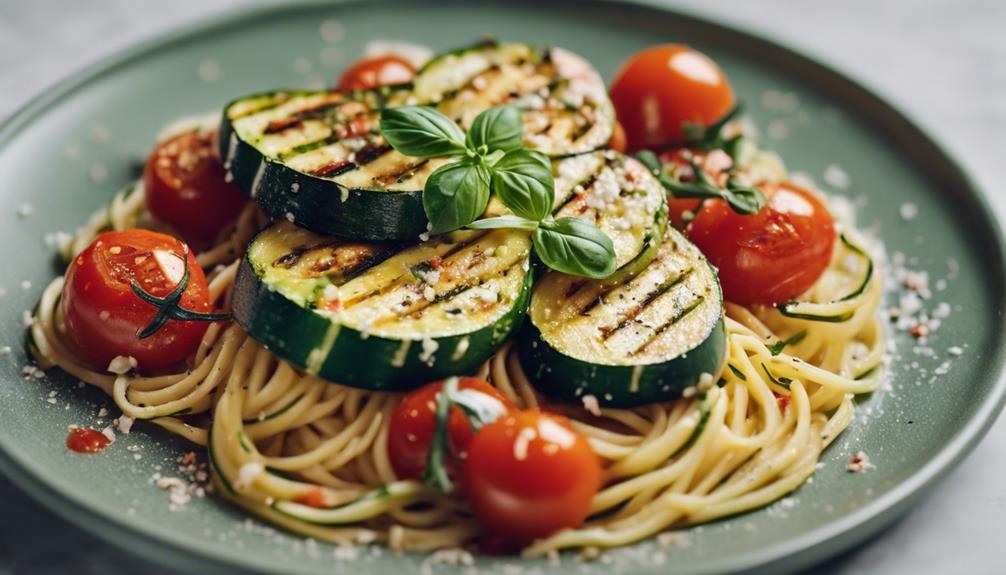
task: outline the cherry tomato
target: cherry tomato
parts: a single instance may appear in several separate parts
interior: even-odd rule
[[[357,90],[366,90],[381,86],[405,83],[411,81],[416,71],[410,62],[398,56],[389,55],[377,57],[360,59],[349,68],[343,72],[337,86],[337,92],[351,92]]]
[[[146,202],[151,213],[190,242],[197,243],[213,240],[225,225],[234,220],[247,203],[247,199],[236,186],[225,179],[226,171],[213,152],[214,146],[211,135],[192,131],[180,134],[158,145],[147,161],[144,172]]]
[[[684,45],[670,44],[652,47],[633,55],[622,67],[615,77],[610,91],[619,121],[624,125],[630,150],[663,146],[684,141],[682,125],[687,122],[707,126],[719,120],[731,110],[735,103],[734,92],[722,70],[708,57]]]
[[[471,442],[465,468],[465,492],[474,513],[489,532],[510,542],[525,544],[563,529],[580,526],[589,513],[591,502],[601,484],[601,465],[585,437],[575,432],[566,418],[533,410],[525,410],[511,413],[482,428]]]
[[[697,165],[719,185],[725,185],[727,178],[727,172],[733,165],[732,159],[723,150],[713,150],[707,154],[700,151],[683,148],[679,148],[663,153],[658,157],[665,166],[669,165],[670,175],[682,181],[688,181],[694,179],[693,163]],[[702,200],[694,198],[676,198],[668,193],[668,216],[672,224],[678,229],[683,230],[687,223],[684,212],[690,212],[693,217]]]
[[[760,186],[767,199],[765,207],[756,215],[738,215],[721,200],[707,201],[689,226],[688,235],[718,270],[725,299],[741,304],[773,304],[786,302],[802,294],[814,284],[829,264],[836,235],[832,217],[816,194],[788,182],[777,184],[764,184]]]
[[[393,412],[389,426],[388,441],[388,452],[396,475],[401,478],[420,478],[425,471],[427,457],[434,430],[438,395],[443,386],[443,380],[416,389],[405,396]],[[460,461],[468,457],[467,448],[473,436],[470,424],[460,408],[453,406],[448,423],[453,457]],[[471,377],[459,378],[458,388],[475,390],[500,401],[508,411],[514,408],[511,402],[500,392],[484,380]]]
[[[628,144],[624,128],[621,123],[616,121],[611,138],[609,142],[609,148],[618,152],[623,153],[627,152]]]
[[[136,359],[141,370],[159,370],[179,363],[195,351],[208,326],[206,322],[169,320],[161,329],[146,339],[140,340],[137,333],[151,322],[158,309],[138,297],[130,287],[135,282],[152,295],[163,297],[177,287],[187,263],[190,277],[180,301],[182,308],[198,312],[209,312],[211,308],[206,278],[191,252],[182,242],[168,235],[139,229],[101,233],[70,265],[66,274],[61,303],[68,334],[82,354],[102,372],[116,356],[130,356]]]

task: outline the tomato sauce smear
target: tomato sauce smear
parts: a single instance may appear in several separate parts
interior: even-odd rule
[[[98,453],[104,450],[107,446],[111,444],[111,440],[100,432],[89,428],[76,428],[71,431],[66,442],[66,448],[77,453],[92,454]]]

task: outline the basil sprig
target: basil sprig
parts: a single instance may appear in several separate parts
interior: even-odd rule
[[[751,215],[758,213],[767,201],[764,195],[758,188],[743,185],[729,173],[725,188],[720,186],[710,178],[698,163],[693,161],[691,165],[695,178],[685,182],[673,176],[668,166],[663,166],[655,153],[648,150],[642,150],[637,155],[637,159],[649,169],[668,192],[677,198],[722,199],[738,214]]]
[[[498,106],[484,111],[476,116],[467,135],[451,119],[429,107],[406,106],[383,110],[380,124],[383,135],[390,145],[404,155],[429,158],[458,158],[434,171],[428,178],[423,192],[423,203],[432,234],[440,234],[466,227],[472,229],[511,228],[531,231],[535,253],[548,267],[568,274],[596,278],[606,277],[614,271],[615,261],[613,241],[593,224],[574,218],[553,219],[551,215],[555,193],[550,160],[544,154],[524,147],[522,111],[514,106]],[[514,214],[479,221],[493,193]]]
[[[706,126],[699,123],[683,122],[682,127],[685,147],[703,151],[709,151],[715,149],[727,149],[732,147],[732,143],[739,142],[740,135],[729,139],[723,139],[722,132],[724,127],[742,112],[743,107],[742,103],[738,103],[716,122]]]
[[[736,214],[751,215],[758,213],[766,201],[764,194],[756,188],[742,185],[734,176],[743,139],[740,134],[727,138],[723,136],[723,128],[741,113],[743,105],[738,103],[717,121],[707,126],[701,124],[686,122],[681,126],[685,137],[684,146],[689,149],[704,152],[720,149],[727,153],[733,161],[733,166],[729,172],[725,188],[721,187],[709,177],[697,162],[691,162],[694,179],[683,181],[671,175],[671,171],[663,166],[654,152],[647,150],[640,151],[636,156],[658,179],[665,188],[676,198],[723,199]]]
[[[135,281],[131,283],[131,289],[137,296],[157,309],[155,314],[150,323],[137,334],[139,339],[145,339],[155,334],[170,320],[183,321],[203,321],[212,322],[228,320],[232,317],[230,313],[208,313],[195,311],[182,307],[181,302],[189,281],[190,276],[186,251],[183,257],[185,264],[183,276],[174,289],[164,297],[158,297],[146,291]]]

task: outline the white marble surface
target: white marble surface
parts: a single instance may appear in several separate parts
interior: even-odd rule
[[[848,0],[841,2],[798,2],[794,0],[676,0],[675,4],[773,37],[831,63],[859,79],[911,113],[954,152],[989,193],[1002,220],[1006,222],[1006,184],[995,174],[1006,150],[1006,5],[1002,0]],[[909,516],[866,545],[813,571],[835,574],[870,573],[1006,573],[1006,550],[1002,546],[1006,524],[1006,423],[1002,417],[984,441],[958,469],[921,502]],[[106,0],[100,3],[77,0],[0,0],[0,117],[6,117],[36,93],[75,70],[136,41],[242,3],[237,0]],[[161,572],[139,561],[121,557],[120,553],[69,527],[22,495],[0,477],[0,512],[32,519],[17,526],[0,520],[0,573],[92,573]],[[40,543],[53,533],[61,533],[65,541]]]

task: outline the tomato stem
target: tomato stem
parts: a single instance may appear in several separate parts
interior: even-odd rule
[[[721,137],[722,130],[730,121],[739,116],[743,109],[743,102],[738,102],[725,114],[718,120],[709,126],[688,122],[682,123],[682,131],[685,136],[685,147],[705,151],[727,147],[728,142]]]
[[[453,486],[445,465],[445,458],[450,447],[449,420],[451,407],[458,407],[467,421],[473,433],[477,433],[484,426],[495,421],[507,413],[508,409],[501,401],[481,391],[472,389],[459,389],[459,378],[451,377],[445,381],[438,395],[434,423],[434,430],[427,456],[426,469],[423,478],[424,483],[446,493],[453,491]]]
[[[158,331],[170,320],[187,321],[223,321],[231,318],[231,313],[206,313],[189,310],[182,307],[180,302],[189,281],[189,266],[186,258],[184,274],[175,288],[168,294],[162,298],[145,291],[136,281],[132,282],[131,287],[134,293],[143,300],[152,305],[158,310],[151,322],[137,334],[140,340],[145,339],[153,335]]]
[[[458,377],[451,377],[446,380],[437,398],[437,408],[435,414],[435,425],[427,458],[426,469],[422,478],[424,483],[445,493],[453,492],[453,484],[447,472],[445,464],[445,457],[448,447],[448,421],[453,394],[458,390]]]

